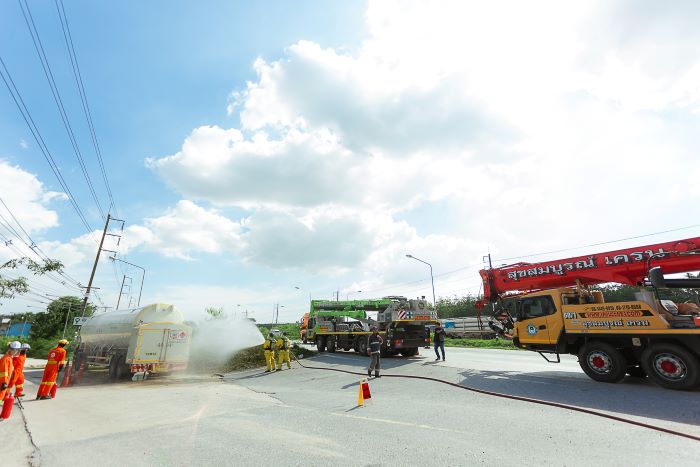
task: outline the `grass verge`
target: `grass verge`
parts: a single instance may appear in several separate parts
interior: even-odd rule
[[[238,371],[262,367],[266,366],[263,347],[262,345],[243,350],[234,355],[225,366],[224,370],[228,372],[233,371]],[[299,357],[307,358],[317,354],[317,352],[294,344],[291,350],[292,353]],[[294,356],[290,358],[294,361]]]
[[[475,339],[453,338],[445,338],[445,346],[448,347],[482,348],[497,349],[518,350],[513,344],[511,340],[497,339]]]

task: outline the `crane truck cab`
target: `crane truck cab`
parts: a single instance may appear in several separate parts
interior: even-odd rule
[[[495,329],[501,323],[503,333],[511,331],[514,344],[520,348],[535,351],[549,361],[558,362],[560,353],[577,355],[582,369],[591,379],[603,382],[618,382],[628,374],[632,376],[648,376],[661,386],[672,389],[689,390],[700,386],[700,307],[696,304],[677,304],[660,298],[658,289],[664,287],[700,287],[699,279],[664,279],[664,271],[676,272],[700,270],[700,238],[640,248],[537,264],[519,264],[481,271],[486,299],[497,305]],[[601,292],[590,290],[590,285],[607,282],[618,282],[642,287],[633,300],[606,303]],[[654,259],[663,265],[650,274],[649,265]],[[639,259],[615,262],[618,257]],[[550,360],[546,354],[556,354],[556,360]],[[679,249],[679,243],[686,247]]]

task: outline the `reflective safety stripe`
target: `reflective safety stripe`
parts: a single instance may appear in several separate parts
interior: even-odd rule
[[[7,372],[0,372],[0,377],[3,377],[7,375]]]
[[[23,388],[23,385],[16,385],[16,388],[19,389]]]
[[[43,382],[39,384],[43,385],[52,385],[56,383],[54,382]]]
[[[57,364],[60,362],[54,361],[49,361],[48,360],[47,365]]]

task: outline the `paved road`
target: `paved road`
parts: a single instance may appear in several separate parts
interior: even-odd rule
[[[36,447],[35,462],[44,465],[260,465],[267,462],[277,465],[530,465],[589,465],[594,463],[624,465],[696,465],[700,449],[698,442],[571,411],[483,395],[432,382],[387,377],[371,381],[372,401],[366,407],[356,408],[358,376],[332,371],[297,368],[269,375],[257,370],[225,375],[222,379],[209,377],[187,377],[62,389],[54,401],[26,401],[25,410],[28,430]],[[409,359],[384,359],[385,374],[419,374],[480,388],[562,402],[608,412],[700,435],[700,393],[669,392],[632,378],[617,385],[596,384],[581,375],[574,360],[567,359],[559,367],[548,364],[536,354],[512,351],[448,349],[447,362],[434,363],[431,352]],[[368,358],[341,352],[303,360],[303,364],[362,372]]]

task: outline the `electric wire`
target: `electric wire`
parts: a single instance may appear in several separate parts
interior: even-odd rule
[[[22,0],[18,0],[29,32],[32,38],[33,44],[41,63],[43,71],[51,89],[52,94],[73,149],[90,192],[101,216],[104,220],[105,215],[96,193],[78,144],[56,83],[33,17],[26,0]]]
[[[31,115],[5,63],[0,55],[0,64],[2,68],[0,75],[12,98],[21,114],[41,152],[62,188],[67,195],[72,206],[76,212],[87,232],[94,237],[93,230],[72,193],[59,168],[55,161]]]
[[[59,6],[59,0],[54,0],[61,25],[73,72],[81,99],[84,114],[88,124],[93,145],[110,202],[110,208],[114,208],[115,212],[118,214],[111,188],[109,183],[91,113],[78,61],[63,2],[63,0],[60,0],[60,9]]]

